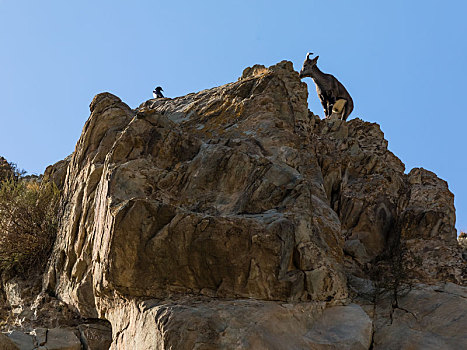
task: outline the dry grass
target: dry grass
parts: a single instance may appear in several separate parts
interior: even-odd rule
[[[33,268],[44,268],[49,256],[55,239],[58,220],[57,213],[58,209],[59,191],[52,182],[43,183],[36,181],[31,181],[8,179],[0,183],[0,271],[12,273],[24,273],[29,271]]]

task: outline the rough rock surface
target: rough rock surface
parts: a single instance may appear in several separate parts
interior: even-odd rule
[[[442,286],[426,286],[415,288],[399,300],[398,306],[390,310],[391,317],[377,317],[377,331],[374,340],[374,347],[384,349],[460,349],[465,348],[467,341],[467,333],[464,328],[467,321],[467,315],[465,307],[465,300],[467,296],[467,288],[448,283]]]
[[[462,253],[463,259],[467,261],[467,233],[465,232],[461,232],[458,238],[458,242],[462,250]]]
[[[302,151],[306,139],[297,130],[298,121],[309,122],[306,100],[306,85],[300,82],[290,63],[284,62],[257,76],[246,76],[238,82],[175,100],[163,100],[161,106],[144,105],[135,113],[117,98],[109,94],[97,95],[91,105],[92,114],[86,125],[70,164],[64,195],[68,202],[46,285],[85,317],[104,317],[116,296],[162,298],[172,295],[190,293],[215,297],[294,301],[342,301],[347,297],[346,278],[342,267],[343,253],[338,216],[325,205],[326,197],[312,153]],[[320,236],[314,232],[328,232]]]
[[[284,303],[247,300],[225,301],[191,298],[167,302],[151,300],[136,304],[127,305],[112,315],[118,336],[115,340],[112,349],[148,349],[152,347],[163,349],[317,349],[368,349],[372,335],[372,324],[370,319],[360,306],[354,305],[330,307],[323,312],[324,304],[320,305],[308,302],[302,303]]]
[[[43,181],[50,181],[54,182],[58,189],[63,189],[69,163],[71,159],[71,156],[69,156],[63,160],[61,160],[54,164],[47,167],[44,173],[43,177]]]
[[[301,82],[291,63],[285,61],[271,67],[256,66],[245,69],[239,81],[181,97],[149,100],[134,110],[108,92],[97,95],[90,105],[91,113],[71,158],[48,169],[47,176],[63,188],[61,224],[53,254],[43,281],[43,295],[56,296],[83,318],[108,320],[112,326],[112,349],[156,348],[191,349],[384,349],[394,345],[423,348],[429,343],[455,349],[464,339],[458,312],[467,312],[464,283],[466,263],[456,239],[454,200],[445,181],[419,167],[405,174],[405,166],[390,150],[379,125],[358,120],[321,120],[307,109],[307,85]],[[396,339],[405,326],[409,327],[413,339]],[[455,303],[458,313],[445,313],[437,304],[452,308]],[[94,334],[83,326],[76,326],[82,339],[87,334]],[[441,322],[443,329],[429,326],[429,322]],[[96,346],[107,347],[105,339]]]
[[[46,293],[41,292],[41,280],[40,276],[33,277],[29,274],[28,278],[14,277],[3,282],[2,287],[6,303],[9,308],[10,318],[8,321],[8,326],[3,328],[8,331],[15,330],[26,330],[30,331],[37,328],[75,327],[82,322],[80,316],[71,310],[68,305],[56,298],[52,297]]]
[[[66,304],[60,300],[41,291],[41,281],[30,275],[29,278],[13,277],[4,282],[2,287],[7,305],[9,309],[9,317],[1,327],[7,337],[20,349],[45,349],[66,350],[81,349],[83,344],[84,349],[102,350],[110,348],[111,338],[111,329],[107,323],[97,320],[84,320]],[[0,342],[0,349],[3,349],[1,341]]]
[[[6,336],[15,347],[11,349],[30,350],[42,349],[45,350],[81,350],[82,346],[81,342],[73,330],[64,328],[60,328],[48,329],[40,328],[33,331],[28,334],[20,331],[12,331],[1,335],[4,337]],[[0,340],[0,347],[2,344]],[[1,346],[0,349],[4,350]]]

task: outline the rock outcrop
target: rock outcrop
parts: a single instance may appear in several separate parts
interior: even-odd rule
[[[108,320],[112,326],[112,349],[172,348],[177,349],[375,349],[440,345],[452,348],[465,341],[456,312],[449,318],[435,305],[455,305],[465,314],[465,262],[456,238],[453,196],[444,180],[420,167],[405,174],[405,166],[389,149],[379,125],[358,120],[321,120],[307,109],[307,85],[301,82],[291,63],[285,61],[271,67],[256,66],[246,69],[237,82],[173,99],[152,99],[133,110],[109,92],[97,95],[90,105],[91,113],[71,159],[48,170],[47,176],[63,188],[62,219],[55,247],[43,283],[43,293],[56,296],[82,318]],[[412,340],[395,338],[407,325]],[[443,327],[428,327],[428,323],[444,319]]]
[[[462,253],[463,259],[467,261],[467,233],[465,232],[461,232],[458,238],[458,242],[462,250]]]
[[[69,163],[71,159],[71,156],[68,156],[67,158],[47,167],[44,173],[42,181],[52,181],[56,185],[58,189],[62,190],[63,189],[67,172]]]
[[[441,286],[426,286],[414,288],[399,300],[397,307],[391,308],[387,305],[390,310],[390,318],[387,317],[387,311],[382,306],[378,311],[375,324],[377,331],[374,338],[374,348],[389,349],[463,349],[467,343],[467,334],[465,330],[465,325],[467,321],[467,316],[465,308],[466,288],[451,283],[447,283]]]

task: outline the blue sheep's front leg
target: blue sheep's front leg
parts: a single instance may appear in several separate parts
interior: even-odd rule
[[[325,116],[326,117],[330,116],[329,115],[329,105],[324,95],[319,95],[319,98],[324,110]]]

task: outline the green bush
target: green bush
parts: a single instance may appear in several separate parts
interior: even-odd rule
[[[29,271],[33,268],[44,268],[51,252],[56,235],[58,220],[58,211],[59,191],[53,182],[42,183],[38,181],[28,181],[11,178],[0,183],[0,271],[14,273],[24,273]]]
[[[6,159],[0,156],[0,181],[3,181],[7,179],[11,179],[18,180],[21,176],[25,174],[25,171],[23,170],[18,169],[15,163],[8,162]]]

